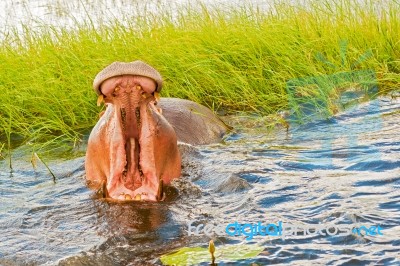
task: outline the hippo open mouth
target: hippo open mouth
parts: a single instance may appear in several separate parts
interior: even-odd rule
[[[105,197],[120,200],[141,200],[158,201],[163,199],[163,184],[169,184],[172,179],[180,176],[181,165],[176,136],[174,129],[161,114],[161,109],[157,107],[157,101],[156,82],[152,79],[143,76],[121,75],[105,80],[101,85],[101,92],[98,102],[104,101],[107,105],[107,109],[96,125],[90,136],[87,155],[91,160],[85,164],[88,180],[100,182]]]
[[[112,63],[97,74],[93,83],[93,88],[99,97],[98,104],[104,101],[107,106],[106,110],[94,127],[89,137],[85,163],[86,177],[90,186],[95,189],[100,188],[101,193],[104,197],[123,201],[130,200],[137,200],[158,201],[164,198],[163,185],[167,185],[175,178],[181,177],[181,159],[176,139],[194,145],[218,142],[227,131],[229,127],[215,115],[209,108],[184,99],[170,98],[159,99],[158,94],[162,87],[162,78],[159,72],[142,61],[137,60],[129,63],[121,62]]]

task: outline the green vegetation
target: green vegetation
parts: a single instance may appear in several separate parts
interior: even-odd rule
[[[49,150],[53,147],[73,147],[83,142],[83,137],[96,122],[100,110],[96,105],[96,96],[91,87],[94,76],[104,67],[114,61],[144,60],[159,70],[165,79],[165,86],[161,96],[186,98],[206,105],[216,110],[256,112],[265,115],[287,108],[288,104],[286,86],[288,80],[301,77],[331,74],[353,70],[372,69],[377,75],[380,92],[397,89],[400,78],[400,3],[395,1],[374,1],[325,0],[312,2],[306,7],[277,1],[267,12],[250,6],[227,10],[203,8],[198,10],[187,8],[172,14],[167,12],[156,15],[128,17],[95,26],[90,19],[72,29],[49,27],[31,28],[25,24],[23,33],[15,31],[5,34],[0,44],[0,145],[4,154],[9,147],[8,141],[11,137],[11,148],[24,144],[31,144],[35,151]],[[348,43],[346,58],[341,55],[339,43],[344,40]],[[366,51],[371,51],[371,55],[359,64],[355,64]]]

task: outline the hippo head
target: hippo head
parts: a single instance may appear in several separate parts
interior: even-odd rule
[[[162,86],[161,76],[155,69],[141,61],[135,61],[130,63],[116,62],[102,70],[96,77],[94,81],[94,89],[99,96],[98,103],[104,101],[108,107],[92,131],[89,138],[85,166],[87,179],[101,187],[105,197],[120,200],[147,200],[152,201],[163,200],[163,185],[170,183],[172,179],[180,176],[181,162],[177,144],[177,138],[173,128],[162,115],[161,110],[157,104],[159,92]]]

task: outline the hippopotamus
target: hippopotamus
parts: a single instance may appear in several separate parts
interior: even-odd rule
[[[98,73],[93,82],[93,87],[98,96],[98,105],[102,102],[106,104],[106,109],[92,130],[88,142],[85,164],[86,178],[92,187],[99,188],[102,192],[103,197],[118,201],[160,201],[164,199],[163,186],[170,184],[173,179],[181,177],[181,156],[178,146],[178,141],[194,145],[206,144],[219,141],[229,128],[222,120],[206,107],[191,101],[177,98],[160,98],[159,94],[162,88],[163,82],[161,75],[158,71],[143,61],[138,60],[131,62],[114,62]]]

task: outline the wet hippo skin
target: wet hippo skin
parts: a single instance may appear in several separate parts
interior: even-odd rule
[[[173,127],[177,135],[178,141],[184,142],[192,145],[207,144],[219,142],[226,133],[229,128],[225,123],[208,108],[192,101],[176,98],[161,98],[159,104],[163,112],[162,114]]]

